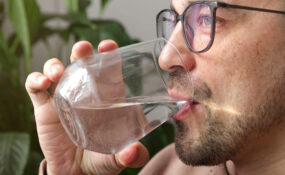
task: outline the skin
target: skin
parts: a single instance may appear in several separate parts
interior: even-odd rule
[[[285,170],[285,142],[284,138],[285,132],[284,110],[285,100],[285,52],[283,47],[285,43],[284,33],[285,29],[283,16],[275,14],[235,10],[230,11],[218,11],[217,16],[222,19],[217,25],[215,40],[211,49],[205,53],[195,54],[189,51],[185,43],[182,32],[181,21],[176,27],[170,39],[180,52],[185,65],[170,57],[159,60],[160,67],[171,72],[177,72],[186,66],[190,72],[193,82],[194,98],[199,104],[193,106],[182,120],[176,121],[177,131],[175,148],[177,153],[162,161],[161,155],[171,152],[164,150],[147,165],[144,171],[156,168],[160,161],[164,170],[163,174],[170,174],[176,170],[179,164],[179,171],[186,173],[190,166],[182,165],[180,160],[189,165],[217,165],[232,159],[236,170],[229,170],[238,174],[282,174]],[[39,138],[40,143],[47,162],[48,174],[117,174],[125,167],[138,167],[144,165],[148,160],[148,154],[146,148],[139,143],[132,145],[117,155],[104,155],[82,150],[73,145],[65,133],[60,123],[50,96],[46,91],[49,87],[53,90],[64,69],[58,59],[51,59],[45,64],[43,73],[33,73],[27,78],[26,87],[34,105]],[[230,0],[224,2],[262,8],[284,10],[282,2],[277,0]],[[79,42],[73,48],[71,61],[92,54],[92,46],[85,42]],[[186,96],[190,95],[183,90],[183,72],[175,74],[170,87]],[[182,13],[187,6],[188,0],[173,0],[172,5],[178,14]],[[99,46],[99,52],[111,50],[118,46],[112,41],[103,41]]]
[[[182,121],[176,121],[177,130],[175,147],[179,157],[186,165],[216,165],[232,159],[239,174],[265,174],[280,173],[285,170],[280,166],[285,164],[284,139],[284,121],[285,113],[284,106],[285,98],[284,93],[285,77],[284,65],[285,54],[283,46],[285,42],[284,37],[279,37],[284,35],[284,16],[281,15],[234,10],[230,12],[226,10],[217,11],[217,17],[221,20],[217,23],[215,41],[211,49],[205,53],[195,54],[190,52],[186,46],[182,32],[181,22],[179,22],[169,40],[173,42],[182,54],[187,67],[191,73],[194,86],[194,99],[201,104],[194,105]],[[241,1],[225,1],[225,2],[247,6],[283,10],[281,1]],[[185,66],[171,58],[160,61],[160,66],[169,71],[174,72]],[[182,14],[187,5],[187,1],[172,0],[172,5],[178,14]],[[172,88],[183,93],[183,89],[179,85],[185,80],[177,78]]]
[[[48,87],[53,92],[59,79],[64,71],[64,68],[62,64],[59,60],[54,58],[47,61],[44,66],[43,74],[38,72],[31,73],[26,80],[26,87],[34,106],[35,117],[36,121],[39,140],[43,153],[47,162],[47,171],[49,175],[56,174],[72,174],[76,175],[85,174],[117,174],[126,167],[131,167],[133,168],[140,167],[148,161],[149,157],[148,151],[142,144],[137,142],[115,155],[105,155],[81,149],[73,144],[65,132],[63,127],[60,122],[53,102],[53,98],[47,91]],[[85,57],[92,54],[93,48],[91,44],[84,41],[82,41],[75,44],[72,49],[71,62],[83,57]],[[109,40],[105,40],[100,43],[98,47],[98,52],[103,52],[113,50],[119,46],[114,42]]]

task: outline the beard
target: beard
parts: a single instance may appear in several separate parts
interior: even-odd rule
[[[283,81],[277,81],[269,86],[256,102],[255,104],[248,104],[246,109],[245,109],[237,115],[226,112],[218,112],[209,106],[204,105],[205,109],[203,125],[199,131],[198,137],[196,138],[191,137],[192,129],[183,121],[179,121],[175,120],[176,129],[175,146],[177,154],[181,161],[188,165],[199,166],[217,165],[233,158],[243,149],[249,136],[255,134],[262,137],[262,135],[267,133],[273,127],[282,121],[285,114],[284,102],[285,98],[284,91],[284,78]],[[200,82],[201,83],[195,83],[196,86],[192,88],[193,94],[193,99],[201,104],[212,99],[212,92],[208,85]],[[177,77],[183,77],[182,72],[176,72],[174,78],[170,78],[169,88],[173,88],[177,84],[181,84],[177,87],[182,87],[181,82],[186,80],[182,78],[180,79]],[[223,118],[231,119],[226,121],[220,119]]]

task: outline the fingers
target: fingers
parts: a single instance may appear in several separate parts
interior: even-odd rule
[[[104,40],[100,42],[98,46],[98,52],[100,53],[110,51],[115,49],[118,48],[118,45],[115,41],[111,40]]]
[[[133,168],[137,168],[142,166],[146,164],[148,162],[149,158],[149,154],[147,150],[141,143],[137,142],[129,146],[119,153],[115,155],[108,155],[94,152],[86,150],[84,151],[82,161],[80,166],[83,173],[88,174],[118,174],[124,169],[127,167]]]
[[[44,73],[52,83],[50,87],[49,87],[52,94],[53,94],[56,87],[57,83],[61,77],[64,71],[64,67],[63,65],[58,59],[54,58],[49,60],[45,63],[43,73],[44,71]]]
[[[137,168],[138,168],[144,165],[148,162],[149,158],[149,155],[148,151],[144,145],[139,142],[136,142],[122,151],[118,154],[116,155],[116,159],[117,159],[119,164],[123,165],[124,167]]]
[[[80,58],[86,57],[93,54],[93,48],[92,44],[87,41],[80,41],[73,45],[71,57],[70,58],[71,62],[72,62]],[[103,42],[102,40],[98,46],[98,52],[100,53],[116,49],[118,47],[117,43],[111,40],[104,40]]]
[[[83,58],[89,56],[93,54],[93,48],[92,44],[87,41],[81,41],[77,42],[77,43],[73,45],[72,51],[70,59],[71,62],[78,60],[79,58]]]
[[[125,89],[123,80],[122,75],[122,59],[120,53],[116,51],[112,51],[114,50],[118,48],[118,44],[115,42],[111,40],[103,40],[98,46],[98,52],[101,53],[100,58],[100,64],[99,75],[100,76],[96,77],[98,87],[100,90],[100,96],[102,101],[111,99],[116,98],[125,97]],[[104,52],[108,52],[109,53],[102,53]],[[113,87],[115,86],[116,88]]]
[[[100,63],[100,79],[101,81],[114,84],[121,83],[122,79],[122,60],[121,56],[119,52],[113,51],[115,52],[110,52],[107,54],[102,54],[101,60]],[[98,52],[102,52],[111,51],[119,47],[118,46],[114,41],[110,40],[105,40],[100,43],[98,47]]]
[[[50,87],[51,83],[51,82],[48,78],[48,77],[38,72],[33,72],[35,73],[31,73],[27,78],[25,85],[27,91],[30,97],[35,108],[41,105],[46,103],[46,102],[49,98],[50,97],[46,90],[47,89]]]
[[[64,70],[64,68],[61,62],[57,59],[50,59],[45,63],[44,68],[44,74],[37,72],[31,73],[27,78],[25,85],[27,91],[30,97],[35,108],[42,105],[46,103],[50,96],[46,90],[49,88],[53,88],[62,75]]]
[[[53,82],[57,82],[60,78],[61,77],[64,70],[64,66],[63,65],[58,59],[54,58],[49,60],[44,64],[44,68],[43,71],[46,76]]]

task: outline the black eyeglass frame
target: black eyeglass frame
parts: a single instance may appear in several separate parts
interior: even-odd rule
[[[182,22],[182,27],[184,36],[184,40],[186,41],[187,46],[190,50],[191,51],[195,53],[200,53],[208,51],[211,48],[214,41],[216,24],[216,12],[219,7],[226,8],[230,8],[255,11],[263,12],[280,14],[285,15],[285,11],[272,10],[245,6],[235,5],[225,3],[216,1],[195,1],[197,2],[192,2],[184,11],[181,15],[179,15],[173,10],[169,9],[165,9],[161,11],[157,14],[156,19],[157,37],[159,34],[158,28],[159,22],[159,18],[161,14],[168,11],[169,12],[174,14],[176,19],[176,26],[179,20],[180,21]],[[197,4],[204,4],[209,6],[212,17],[211,32],[211,36],[210,34],[211,39],[207,47],[204,49],[200,51],[195,51],[191,46],[186,36],[185,26],[186,24],[185,16],[188,9]]]

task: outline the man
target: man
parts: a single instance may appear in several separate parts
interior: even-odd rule
[[[158,16],[158,34],[170,40],[175,45],[182,55],[185,64],[191,73],[194,85],[193,103],[185,115],[175,117],[177,131],[175,145],[170,145],[159,153],[144,167],[141,174],[189,174],[193,175],[202,174],[228,174],[251,175],[284,174],[285,170],[285,118],[285,36],[285,17],[281,11],[285,9],[284,1],[278,0],[225,0],[226,3],[241,5],[233,6],[210,1],[197,3],[186,0],[172,0],[172,10],[163,11]],[[52,98],[46,91],[49,87],[52,91],[62,74],[64,69],[62,64],[56,59],[51,59],[44,65],[44,74],[38,73],[33,73],[27,78],[26,87],[34,104],[39,139],[45,158],[42,168],[46,166],[47,174],[117,174],[125,167],[139,167],[145,165],[148,160],[147,150],[141,143],[135,143],[116,155],[104,155],[80,149],[71,142],[65,133],[56,113]],[[164,69],[176,73],[177,77],[172,84],[172,88],[183,92],[183,72],[179,71],[183,66],[173,58],[160,60],[160,66]],[[73,46],[71,61],[92,54],[92,46],[86,42],[79,42]],[[116,42],[108,41],[102,41],[98,48],[99,53],[117,48]],[[276,11],[269,11],[263,9],[271,9]]]

